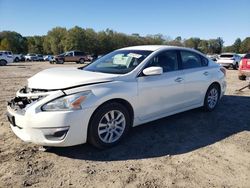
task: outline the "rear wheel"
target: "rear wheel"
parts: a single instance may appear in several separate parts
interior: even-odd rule
[[[203,106],[206,111],[213,111],[217,105],[219,100],[220,94],[220,90],[218,85],[214,84],[210,86],[207,91],[204,101],[204,106]]]
[[[93,115],[90,122],[89,126],[88,135],[88,141],[94,146],[101,149],[104,148],[111,147],[117,144],[128,132],[130,126],[130,118],[129,114],[127,110],[124,106],[119,103],[115,102],[111,102],[113,103],[109,103],[105,104],[98,109]]]
[[[80,64],[84,64],[84,59],[81,58],[79,61]]]

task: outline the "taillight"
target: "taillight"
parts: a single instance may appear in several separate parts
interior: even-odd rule
[[[220,67],[220,71],[226,76],[226,69],[224,67]]]
[[[246,58],[243,58],[240,63],[240,66],[238,67],[243,68],[249,66],[250,66],[250,60]]]
[[[250,60],[247,60],[247,66],[250,66]]]

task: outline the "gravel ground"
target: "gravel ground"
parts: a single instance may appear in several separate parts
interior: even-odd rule
[[[15,92],[26,84],[26,79],[44,69],[57,66],[80,66],[73,63],[68,63],[64,65],[51,65],[47,62],[35,62],[31,63],[16,63],[0,68],[0,84],[1,88],[0,95],[0,187],[73,187],[199,187],[250,187],[250,89],[245,89],[243,93],[234,91],[247,84],[245,81],[238,81],[236,70],[227,70],[228,90],[216,110],[210,113],[205,112],[200,109],[196,109],[158,120],[132,129],[127,139],[115,147],[107,150],[100,151],[87,144],[65,148],[51,148],[43,152],[39,146],[23,142],[13,134],[5,117],[7,100],[15,96]]]

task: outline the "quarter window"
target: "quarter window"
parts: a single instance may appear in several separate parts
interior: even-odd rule
[[[148,64],[147,67],[157,66],[158,67],[162,67],[163,71],[164,72],[168,72],[178,70],[178,59],[177,52],[173,50],[174,51],[168,51],[162,52],[154,57],[152,59]]]

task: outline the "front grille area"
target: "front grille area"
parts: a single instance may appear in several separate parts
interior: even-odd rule
[[[18,113],[23,114],[25,113],[27,107],[33,103],[45,97],[49,94],[48,90],[37,89],[33,89],[25,87],[21,89],[20,89],[16,97],[8,102],[8,106],[12,109]]]

